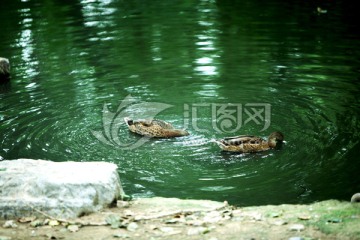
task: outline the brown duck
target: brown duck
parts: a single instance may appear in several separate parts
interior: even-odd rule
[[[232,137],[230,137],[218,140],[214,140],[215,144],[216,142],[220,148],[225,151],[245,153],[249,153],[265,151],[270,149],[275,148],[281,144],[285,136],[280,132],[274,132],[270,134],[267,141],[259,137],[248,135],[243,135]]]
[[[185,130],[179,129],[175,129],[171,124],[161,120],[151,119],[153,120],[133,120],[125,116],[124,120],[128,127],[130,131],[138,134],[141,135],[149,137],[162,138],[168,138],[186,136],[190,134]]]

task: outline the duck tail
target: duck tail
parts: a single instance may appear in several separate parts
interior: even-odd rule
[[[210,141],[209,142],[217,144],[220,148],[224,148],[225,147],[224,143],[220,140],[214,139],[210,139]]]
[[[124,117],[124,120],[128,127],[129,126],[130,126],[134,124],[133,120],[132,119],[128,117]]]
[[[213,138],[208,141],[211,143],[217,143],[219,141]]]

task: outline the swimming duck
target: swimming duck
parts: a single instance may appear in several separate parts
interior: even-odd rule
[[[269,137],[267,141],[259,137],[254,136],[250,135],[243,135],[232,137],[230,137],[218,140],[214,140],[222,150],[227,151],[234,152],[249,153],[265,151],[269,149],[274,148],[278,146],[283,142],[284,136],[281,132],[272,132]]]
[[[128,127],[130,131],[141,135],[149,137],[164,138],[178,137],[190,135],[189,134],[186,130],[179,129],[175,129],[171,124],[161,120],[155,120],[157,119],[149,120],[133,120],[125,116],[124,120]]]

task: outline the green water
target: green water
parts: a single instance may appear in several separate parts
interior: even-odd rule
[[[232,204],[247,205],[312,202],[331,198],[349,200],[352,194],[360,191],[359,137],[360,49],[356,9],[345,1],[325,2],[320,5],[315,2],[271,0],[259,3],[254,1],[123,1],[119,0],[35,1],[16,1],[4,0],[0,9],[0,56],[9,58],[12,66],[12,78],[9,83],[0,85],[0,159],[32,158],[59,161],[104,161],[117,163],[126,193],[137,197],[161,196],[198,199],[227,200]],[[253,134],[265,137],[275,130],[283,131],[286,141],[281,149],[257,154],[230,154],[222,152],[210,139],[243,134]],[[142,141],[141,137],[129,133],[120,117],[127,115],[138,119],[156,114],[157,118],[165,120],[180,128],[186,127],[191,135],[183,138]],[[319,5],[328,12],[321,14],[316,11]],[[100,141],[102,135],[107,141]]]

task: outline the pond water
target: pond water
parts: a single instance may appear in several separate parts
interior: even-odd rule
[[[125,191],[134,197],[146,197],[155,196],[218,200],[241,206],[265,204],[306,203],[327,199],[349,200],[352,194],[360,191],[360,163],[359,159],[360,115],[360,54],[357,10],[345,1],[286,1],[274,0],[257,2],[248,0],[204,1],[150,1],[94,0],[60,1],[4,0],[0,12],[0,56],[9,58],[12,66],[12,80],[0,86],[0,159],[32,158],[59,161],[103,161],[117,163]],[[266,138],[272,131],[283,131],[286,140],[281,149],[255,154],[229,154],[221,151],[210,139],[245,134],[253,134]],[[144,139],[129,132],[122,120],[125,115],[135,118],[154,117],[167,121],[179,128],[188,128],[189,136],[172,139]],[[327,11],[317,11],[318,6]]]

